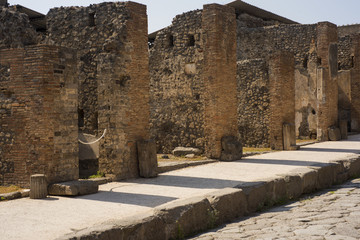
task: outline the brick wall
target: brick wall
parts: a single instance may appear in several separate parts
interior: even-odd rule
[[[0,62],[2,70],[2,76],[0,96],[1,103],[0,150],[0,184],[14,184],[29,188],[30,175],[38,173],[46,174],[49,182],[72,180],[78,178],[77,112],[76,54],[72,50],[44,45],[40,45],[18,49],[0,50]]]
[[[234,10],[228,7],[215,4],[204,5],[202,20],[204,48],[204,56],[203,79],[205,92],[204,93],[205,114],[204,121],[204,133],[206,141],[205,150],[206,156],[212,158],[220,158],[221,150],[221,138],[224,136],[237,136],[237,100],[236,67],[236,20]]]
[[[149,65],[147,37],[147,23],[146,6],[128,1],[125,5],[125,13],[128,19],[124,22],[123,35],[123,41],[119,44],[119,48],[112,49],[105,53],[99,54],[97,71],[99,83],[98,88],[99,120],[99,129],[107,129],[107,133],[105,137],[101,142],[100,147],[99,170],[118,179],[134,177],[138,177],[138,163],[136,149],[136,140],[150,139],[149,128]]]
[[[269,130],[270,146],[272,149],[283,150],[283,124],[286,123],[295,124],[295,81],[294,64],[294,58],[293,54],[285,52],[278,52],[270,57],[269,62],[269,87],[270,101],[269,110],[270,114],[269,123]]]
[[[337,125],[338,121],[338,92],[337,73],[338,69],[337,54],[337,43],[338,39],[337,32],[337,26],[328,22],[320,22],[317,27],[317,53],[320,64],[318,71],[317,84],[318,114],[318,123],[317,138],[320,140],[328,140],[328,128],[331,126]]]

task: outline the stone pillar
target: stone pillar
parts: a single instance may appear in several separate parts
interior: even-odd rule
[[[317,50],[318,60],[317,89],[318,110],[317,133],[318,140],[323,141],[328,140],[328,129],[329,127],[338,125],[338,94],[337,71],[338,68],[337,63],[337,43],[338,39],[337,32],[337,26],[328,22],[322,22],[317,24]]]
[[[206,140],[205,151],[205,155],[210,158],[220,158],[222,149],[221,144],[221,139],[226,136],[231,136],[238,137],[237,124],[237,95],[236,72],[236,18],[233,8],[216,4],[204,5],[202,18],[204,59],[203,72],[202,76],[204,85],[204,102],[205,106],[204,123],[204,135]]]
[[[47,183],[46,178],[44,174],[34,174],[36,175],[32,175],[30,179],[30,198],[33,199],[41,199],[46,198],[48,193],[47,188]]]
[[[279,52],[273,55],[272,55],[269,61],[269,89],[270,101],[269,110],[270,114],[269,121],[269,128],[270,148],[278,150],[284,150],[283,127],[284,123],[295,125],[295,62],[293,54],[285,52]],[[295,137],[295,132],[290,135]],[[295,131],[295,128],[291,128],[292,131]]]
[[[353,36],[353,51],[354,56],[353,61],[354,61],[354,65],[353,69],[350,70],[351,80],[351,98],[350,96],[351,102],[351,130],[353,131],[360,132],[360,35],[355,35],[357,36]]]
[[[15,184],[25,187],[29,187],[30,176],[34,174],[46,174],[49,183],[78,179],[77,104],[76,55],[73,50],[52,46],[41,45],[18,49],[0,50],[0,64],[9,66],[10,81],[1,82],[1,88],[6,94],[5,104],[8,114],[1,115],[0,130],[10,137],[5,141],[0,142],[1,147],[0,158],[1,164],[5,162],[8,167],[4,173],[0,172],[3,176],[5,184]]]
[[[136,142],[140,140],[145,140],[149,139],[149,72],[147,22],[146,7],[147,6],[127,1],[126,6],[127,21],[124,22],[124,31],[118,34],[124,34],[118,38],[124,41],[113,43],[121,47],[101,53],[98,58],[98,92],[99,114],[99,130],[107,129],[107,133],[100,143],[99,170],[116,179],[122,179],[140,176],[137,156]]]

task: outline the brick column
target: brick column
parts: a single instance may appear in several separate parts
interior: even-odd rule
[[[221,140],[223,136],[238,136],[237,125],[237,106],[236,63],[236,19],[234,9],[230,7],[214,4],[204,5],[202,21],[204,48],[204,62],[203,71],[205,114],[204,115],[204,133],[206,141],[205,152],[206,156],[212,158],[220,158],[221,154]]]
[[[99,80],[98,89],[99,115],[99,131],[107,129],[107,133],[100,146],[99,170],[116,179],[122,179],[139,176],[139,170],[136,149],[136,141],[144,139],[149,139],[149,74],[147,23],[146,6],[131,2],[127,2],[126,7],[126,14],[128,14],[128,19],[124,24],[124,31],[123,42],[119,42],[120,49],[112,52],[104,52],[98,56],[98,76]]]
[[[10,73],[10,81],[2,84],[1,100],[6,103],[0,107],[6,109],[7,114],[1,115],[1,134],[8,137],[0,139],[0,161],[5,168],[0,168],[0,182],[7,184],[16,184],[25,187],[29,187],[30,175],[37,174],[46,174],[49,183],[78,179],[77,105],[76,53],[72,50],[51,46],[41,45],[18,49],[0,50],[0,65],[8,65]]]
[[[283,141],[283,124],[295,124],[295,63],[293,54],[285,52],[278,52],[270,57],[269,64],[269,91],[270,99],[269,110],[270,114],[269,121],[269,128],[270,148],[278,150],[284,150]],[[295,127],[291,130],[295,131]],[[295,137],[295,132],[293,134]]]
[[[337,26],[328,22],[322,22],[317,24],[317,43],[318,65],[319,63],[317,78],[317,88],[318,110],[318,123],[317,134],[318,140],[324,141],[328,140],[328,129],[330,126],[337,125],[338,121],[338,95],[337,72],[337,44],[338,39],[337,34]]]
[[[353,69],[350,70],[351,92],[351,130],[359,132],[360,130],[360,35],[357,35],[353,37],[353,43],[354,65]]]

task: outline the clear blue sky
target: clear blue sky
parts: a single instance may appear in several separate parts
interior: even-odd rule
[[[256,6],[290,19],[305,24],[314,23],[322,21],[329,21],[338,25],[355,24],[360,22],[360,0],[243,0],[255,6]],[[197,9],[201,9],[203,4],[214,3],[225,4],[233,1],[231,0],[146,0],[132,0],[147,5],[148,9],[149,27],[149,33],[158,30],[171,24],[172,18],[181,13]],[[50,8],[64,6],[86,6],[97,3],[104,2],[99,0],[78,0],[74,1],[64,0],[31,1],[27,0],[7,0],[12,5],[19,4],[42,13],[46,14]]]

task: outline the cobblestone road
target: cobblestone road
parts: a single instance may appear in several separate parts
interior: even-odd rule
[[[193,238],[197,240],[208,240],[219,239],[223,240],[244,239],[319,239],[340,240],[360,239],[360,178],[310,196],[305,197],[299,201],[282,206],[273,208],[269,210],[247,218],[243,218],[238,221],[226,225],[211,232],[205,233]]]

